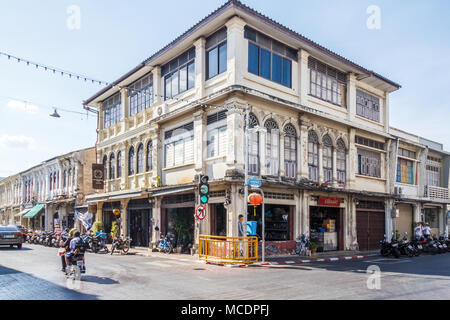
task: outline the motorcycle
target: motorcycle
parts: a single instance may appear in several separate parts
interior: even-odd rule
[[[447,252],[446,246],[445,248],[444,246],[438,239],[436,235],[433,235],[433,240],[435,244],[436,244],[438,249],[438,253],[441,254]]]
[[[301,256],[305,256],[308,254],[309,248],[309,242],[310,244],[308,237],[303,234],[295,240],[296,242],[295,252],[296,254]]]
[[[448,236],[449,235],[443,234],[445,235],[441,235],[439,239],[442,244],[447,251],[448,253],[450,250],[450,242]]]
[[[107,234],[100,231],[96,235],[92,237],[90,245],[94,253],[98,253],[100,250],[104,249],[107,254],[109,251],[106,245]]]
[[[171,241],[169,239],[167,235],[163,237],[161,235],[161,237],[158,243],[157,248],[160,252],[169,253],[169,254],[173,252],[173,245]]]
[[[380,240],[381,249],[380,252],[382,256],[386,257],[392,255],[396,258],[399,258],[400,256],[399,243],[396,241],[394,233],[393,235],[390,242],[386,240],[386,234],[381,242]]]
[[[416,237],[411,243],[414,248],[415,248],[415,252],[416,256],[419,256],[423,251],[424,250],[423,245],[420,239],[421,238]]]
[[[123,254],[127,254],[130,248],[131,243],[132,239],[128,237],[127,236],[124,240],[120,237],[115,237],[113,240],[111,251],[111,254],[112,256],[115,250],[120,251],[122,251]]]
[[[406,255],[409,257],[414,257],[416,254],[416,252],[412,244],[408,241],[407,232],[405,232],[405,234],[402,240],[399,244],[399,249],[401,254]]]
[[[84,245],[79,248],[75,249],[73,256],[69,261],[69,265],[67,266],[66,267],[66,277],[67,279],[76,280],[80,280],[81,278],[81,274],[86,272],[85,262],[84,261],[85,249]]]

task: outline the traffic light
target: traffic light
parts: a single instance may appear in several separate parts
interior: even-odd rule
[[[200,175],[199,180],[199,193],[200,203],[203,204],[207,204],[209,200],[209,185],[208,180],[209,182],[209,177],[207,176]]]

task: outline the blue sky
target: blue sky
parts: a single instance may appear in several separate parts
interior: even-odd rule
[[[428,1],[324,0],[318,1],[288,0],[249,0],[244,3],[335,52],[402,85],[402,89],[391,95],[391,125],[442,143],[450,151],[450,93],[448,81],[450,77],[450,1]],[[181,1],[177,0],[153,1],[83,0],[11,1],[1,0],[0,5],[0,51],[86,75],[103,81],[113,81],[137,65],[221,5],[225,1],[209,0]],[[96,119],[92,116],[60,112],[62,119],[49,118],[53,106],[82,112],[82,101],[101,89],[101,86],[63,77],[0,57],[0,176],[6,176],[21,171],[60,154],[95,145],[96,138]],[[366,11],[370,5],[377,5],[381,10],[381,30],[369,30],[365,24],[369,16]],[[81,10],[80,30],[69,30],[67,8],[76,4]],[[10,97],[35,103],[25,104],[3,97]]]

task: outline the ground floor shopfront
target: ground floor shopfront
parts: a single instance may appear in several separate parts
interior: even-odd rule
[[[297,187],[268,184],[263,184],[262,189],[265,195],[264,202],[264,214],[261,206],[247,206],[247,220],[256,224],[255,236],[262,240],[262,218],[265,224],[266,255],[293,254],[295,247],[295,239],[305,234],[315,243],[319,252],[328,252],[344,250],[371,250],[379,248],[379,241],[393,230],[395,222],[392,216],[394,201],[383,196],[367,196],[343,190],[308,190]],[[190,253],[192,249],[197,250],[199,234],[220,236],[237,237],[239,216],[244,213],[244,198],[242,183],[211,182],[210,187],[210,195],[205,220],[199,221],[195,216],[195,209],[198,204],[198,194],[194,185],[160,188],[156,191],[140,194],[135,198],[116,199],[112,201],[97,201],[97,221],[102,221],[105,232],[110,232],[114,223],[120,226],[120,234],[131,237],[133,246],[154,248],[162,235],[168,235],[172,237],[179,252]],[[401,222],[404,226],[410,222]],[[117,208],[120,214],[115,214]]]

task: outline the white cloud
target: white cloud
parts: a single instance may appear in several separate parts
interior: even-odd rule
[[[21,135],[21,136],[0,135],[0,147],[12,148],[17,149],[26,149],[30,150],[34,149],[36,142],[34,138]]]
[[[8,107],[11,109],[17,110],[24,111],[31,114],[36,114],[39,109],[39,107],[35,105],[23,102],[23,101],[12,100],[7,103],[7,107]]]

